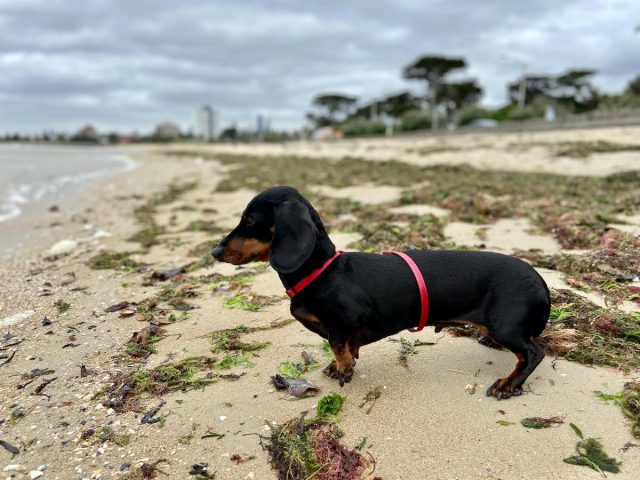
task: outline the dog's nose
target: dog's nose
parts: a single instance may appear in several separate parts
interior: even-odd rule
[[[212,256],[217,260],[221,260],[220,259],[222,256],[224,250],[224,246],[219,245],[215,247],[212,252]]]

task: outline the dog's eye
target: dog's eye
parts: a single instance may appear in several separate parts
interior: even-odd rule
[[[247,217],[245,223],[246,226],[250,228],[254,227],[256,223],[254,219],[250,217]]]

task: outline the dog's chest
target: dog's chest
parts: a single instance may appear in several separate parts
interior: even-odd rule
[[[312,331],[319,333],[324,336],[327,331],[326,327],[318,317],[317,315],[316,315],[307,308],[303,306],[293,306],[292,304],[291,312],[294,317],[299,321],[307,328]]]

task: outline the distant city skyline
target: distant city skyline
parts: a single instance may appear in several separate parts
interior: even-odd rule
[[[640,72],[640,2],[629,0],[532,0],[528,2],[497,0],[490,2],[430,0],[355,0],[351,2],[296,2],[292,0],[273,2],[219,0],[215,2],[152,0],[91,2],[28,0],[0,0],[0,132],[40,133],[49,130],[73,132],[89,122],[100,131],[151,132],[156,124],[166,121],[175,123],[184,131],[197,129],[193,112],[205,104],[212,104],[222,119],[221,129],[236,123],[240,129],[254,130],[258,113],[270,119],[272,130],[300,128],[313,97],[320,92],[341,92],[358,96],[363,103],[405,89],[422,94],[423,85],[401,79],[401,68],[425,53],[467,57],[470,67],[459,75],[476,78],[486,91],[482,103],[493,107],[506,102],[506,84],[524,74],[559,73],[571,67],[597,69],[594,84],[604,92],[620,92],[631,78]]]

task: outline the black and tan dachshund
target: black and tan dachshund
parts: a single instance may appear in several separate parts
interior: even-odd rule
[[[517,356],[516,369],[508,377],[499,379],[487,389],[487,395],[502,399],[521,394],[523,384],[544,357],[544,351],[534,340],[544,329],[550,313],[550,296],[545,282],[529,264],[514,257],[490,252],[433,250],[414,250],[406,252],[419,268],[428,289],[429,308],[428,323],[438,331],[444,327],[468,323],[477,327],[493,340]],[[420,317],[422,301],[414,274],[402,258],[392,255],[348,252],[339,256],[306,288],[291,299],[291,314],[307,328],[328,340],[336,359],[323,371],[342,385],[350,381],[360,347],[416,326]],[[215,247],[212,254],[217,260],[237,265],[255,261],[269,261],[287,290],[295,285],[334,256],[336,250],[325,229],[317,212],[297,190],[286,185],[268,189],[254,198],[245,209],[238,226]]]

